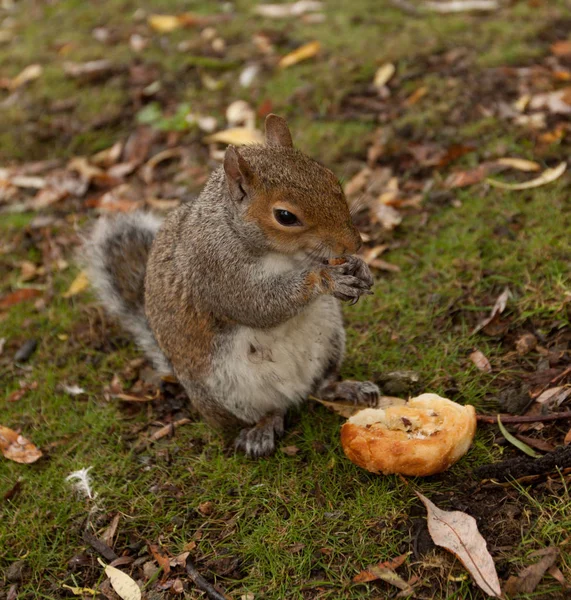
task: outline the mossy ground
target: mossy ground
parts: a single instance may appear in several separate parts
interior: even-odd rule
[[[484,598],[463,574],[463,568],[442,552],[422,549],[423,515],[414,488],[438,500],[440,505],[475,512],[503,579],[536,559],[529,554],[548,545],[563,545],[558,568],[571,579],[571,500],[565,478],[530,488],[519,484],[481,491],[470,477],[470,469],[513,452],[496,441],[496,429],[482,426],[470,455],[441,477],[412,481],[366,474],[346,460],[338,443],[339,418],[314,404],[294,414],[282,446],[296,446],[300,452],[253,462],[230,453],[216,433],[198,421],[179,428],[174,436],[135,452],[135,443],[155,421],[171,417],[156,403],[130,408],[104,398],[104,387],[140,355],[121,332],[102,317],[90,295],[61,298],[77,271],[73,267],[52,273],[45,288],[46,304],[21,303],[10,308],[0,322],[0,336],[7,339],[0,365],[3,392],[0,423],[22,431],[46,452],[45,458],[30,466],[0,461],[0,568],[24,558],[32,570],[18,587],[18,598],[58,598],[70,595],[61,585],[96,587],[105,577],[80,536],[89,512],[95,531],[101,532],[117,512],[121,515],[115,548],[120,553],[145,541],[159,543],[174,556],[194,540],[196,564],[235,598],[251,593],[257,598],[332,598],[391,597],[394,589],[383,583],[356,585],[350,579],[366,566],[413,550],[402,577],[420,576],[419,598]],[[253,33],[268,31],[282,54],[304,41],[320,39],[323,58],[263,77],[250,91],[238,88],[236,68],[225,71],[194,66],[193,52],[176,52],[177,42],[198,39],[198,30],[179,30],[167,35],[152,35],[134,11],[219,13],[218,3],[59,0],[52,3],[22,2],[12,14],[15,41],[0,47],[1,76],[11,77],[35,61],[44,66],[44,75],[25,89],[17,102],[1,108],[0,155],[6,163],[94,153],[133,130],[138,105],[129,92],[128,66],[135,58],[127,43],[131,32],[142,31],[150,44],[135,60],[159,70],[163,84],[160,100],[165,109],[187,101],[200,113],[221,116],[230,99],[244,98],[256,107],[269,100],[273,111],[288,117],[298,145],[348,177],[363,160],[375,123],[341,116],[344,97],[370,83],[378,65],[392,60],[403,74],[402,99],[425,84],[429,93],[408,110],[400,111],[389,125],[412,139],[477,144],[477,151],[459,160],[456,166],[470,168],[501,147],[506,154],[537,159],[526,135],[505,122],[482,114],[450,124],[449,114],[468,97],[463,86],[448,85],[439,70],[423,69],[430,57],[461,46],[473,59],[471,72],[459,76],[470,90],[489,67],[529,64],[548,53],[549,43],[542,33],[563,18],[567,2],[518,2],[497,14],[411,17],[388,4],[364,0],[327,2],[327,23],[309,26],[299,20],[267,21],[251,15],[252,1],[236,1],[234,19],[215,26],[229,48],[220,61],[244,63]],[[374,295],[346,310],[348,347],[343,376],[362,379],[403,368],[420,373],[423,388],[475,405],[480,412],[495,410],[498,390],[521,377],[523,365],[513,361],[513,337],[528,329],[546,338],[569,327],[569,179],[564,177],[550,186],[520,193],[476,187],[454,192],[454,203],[427,202],[424,212],[409,217],[391,238],[389,258],[402,272],[378,277]],[[42,230],[29,229],[34,213],[0,214],[0,237],[14,247],[0,256],[0,296],[17,287],[21,260],[41,261]],[[102,84],[78,84],[64,76],[61,63],[105,58],[126,69]],[[506,286],[513,292],[507,311],[508,333],[502,339],[470,333]],[[73,471],[91,465],[96,501],[77,499],[64,478]],[[87,223],[85,214],[57,215],[64,218],[50,234],[70,236],[65,258],[72,262],[77,230]],[[10,358],[21,343],[34,336],[40,345],[27,366],[15,366]],[[560,585],[547,576],[531,598],[564,598]],[[481,373],[467,358],[476,346],[491,360],[493,373]],[[22,380],[39,384],[16,402],[6,401]],[[211,92],[199,84],[204,72],[220,78],[225,88]],[[91,35],[95,27],[108,28],[118,41],[103,45]],[[74,100],[64,127],[53,103],[70,98]],[[87,394],[76,398],[61,392],[61,383],[80,385]],[[22,489],[11,501],[1,499],[20,480]],[[97,128],[92,124],[104,114],[121,116]],[[67,564],[77,554],[89,558],[79,569]],[[565,156],[570,147],[564,143],[549,156]],[[0,599],[11,586],[0,574]],[[538,356],[527,357],[531,371]],[[199,506],[211,501],[207,515]],[[186,598],[201,597],[191,588]],[[158,593],[151,580],[147,591]]]

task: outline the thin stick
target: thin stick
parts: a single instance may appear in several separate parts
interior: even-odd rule
[[[189,576],[197,587],[204,592],[210,600],[227,600],[226,596],[217,591],[198,571],[189,556],[186,561],[186,570]]]
[[[554,421],[561,419],[571,419],[571,411],[565,411],[563,412],[555,413],[548,415],[540,415],[536,416],[528,415],[521,416],[505,415],[500,415],[503,424],[508,423],[514,424],[529,423]],[[477,420],[484,423],[495,424],[499,421],[497,415],[477,415]]]

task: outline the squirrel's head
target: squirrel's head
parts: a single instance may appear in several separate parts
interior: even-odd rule
[[[243,146],[238,149],[231,146],[227,149],[224,161],[224,168],[229,194],[244,219],[257,227],[273,251],[292,255],[301,253],[322,258],[355,253],[361,245],[361,237],[353,223],[347,202],[341,185],[332,172],[293,147],[291,134],[285,120],[273,114],[266,117],[266,145]]]

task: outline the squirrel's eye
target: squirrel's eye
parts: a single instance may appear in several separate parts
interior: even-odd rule
[[[283,226],[291,226],[300,225],[301,223],[296,215],[284,209],[274,209],[274,215],[279,224]]]

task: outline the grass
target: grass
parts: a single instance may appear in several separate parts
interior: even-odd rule
[[[129,409],[104,395],[115,373],[129,384],[129,364],[140,355],[118,329],[101,317],[89,293],[65,300],[61,296],[78,272],[73,265],[64,270],[48,267],[45,305],[19,304],[0,315],[1,334],[7,341],[0,367],[6,401],[22,381],[39,383],[16,402],[3,402],[0,423],[21,430],[48,455],[33,466],[0,461],[0,499],[20,480],[22,490],[13,500],[0,502],[0,570],[24,558],[31,572],[17,588],[21,598],[66,598],[62,584],[96,587],[105,577],[80,535],[87,519],[100,535],[115,514],[121,515],[114,549],[143,555],[145,541],[161,544],[174,556],[194,541],[193,554],[201,570],[236,598],[252,592],[255,598],[355,598],[393,593],[385,583],[353,585],[350,579],[363,568],[417,548],[424,514],[413,492],[417,488],[443,506],[474,511],[504,580],[535,560],[531,553],[546,546],[563,544],[568,535],[571,515],[568,480],[535,488],[517,484],[488,492],[480,500],[470,470],[513,453],[497,441],[493,428],[481,428],[471,453],[443,476],[407,482],[397,477],[377,477],[360,470],[345,459],[338,441],[339,418],[313,403],[293,415],[282,446],[297,446],[299,453],[253,462],[230,453],[219,436],[200,421],[182,426],[174,436],[136,450],[152,423],[170,418],[168,407],[146,405]],[[478,142],[478,152],[464,156],[455,167],[471,168],[489,156],[514,155],[537,160],[534,147],[519,130],[485,115],[451,126],[446,119],[463,94],[462,85],[450,93],[439,72],[418,71],[430,57],[462,45],[470,54],[476,75],[496,66],[530,64],[550,46],[536,36],[563,14],[565,2],[552,2],[540,9],[522,2],[491,17],[459,16],[412,19],[393,8],[362,0],[327,3],[328,25],[310,26],[297,20],[262,22],[276,38],[280,55],[306,40],[319,39],[325,48],[318,60],[263,77],[250,91],[237,88],[238,68],[224,73],[175,50],[178,42],[189,39],[197,44],[192,56],[205,54],[194,29],[152,37],[145,25],[132,19],[136,8],[152,12],[189,10],[188,3],[109,0],[95,4],[62,0],[29,13],[20,8],[13,14],[18,41],[0,48],[3,76],[13,76],[29,63],[42,62],[46,74],[22,92],[23,101],[5,109],[6,129],[0,135],[0,156],[8,162],[96,153],[133,128],[136,110],[129,97],[128,74],[121,74],[108,85],[81,85],[63,76],[62,61],[106,58],[127,66],[134,56],[125,41],[132,31],[142,31],[151,41],[139,60],[158,65],[168,95],[159,98],[166,107],[187,101],[205,114],[221,116],[230,98],[244,97],[256,107],[271,98],[274,111],[288,115],[297,144],[347,177],[363,159],[376,123],[330,117],[349,89],[361,89],[382,62],[394,61],[403,77],[402,98],[424,84],[431,90],[418,104],[399,112],[388,126],[395,132],[408,130],[417,141]],[[513,363],[513,336],[530,329],[548,334],[569,326],[569,243],[568,178],[549,186],[526,192],[506,192],[477,185],[454,193],[455,205],[438,203],[427,193],[422,214],[411,215],[389,240],[393,248],[387,256],[402,272],[379,277],[373,296],[346,310],[348,346],[343,376],[362,379],[408,368],[421,374],[421,387],[476,406],[481,411],[495,410],[500,389],[522,376],[522,365]],[[445,553],[429,548],[413,555],[399,572],[403,577],[420,576],[419,597],[478,599],[485,597],[464,576],[464,569]],[[1,214],[2,240],[14,241],[13,249],[0,255],[0,297],[20,285],[18,264],[24,259],[42,263],[44,235],[29,226],[35,214]],[[242,62],[250,53],[249,39],[263,26],[251,16],[252,1],[237,2],[235,19],[216,27],[225,39],[234,41],[223,60]],[[508,331],[503,339],[470,333],[507,285],[514,294],[507,309]],[[77,103],[67,117],[73,130],[44,141],[36,135],[36,126],[57,130],[56,116],[44,107],[71,96]],[[60,244],[72,264],[76,229],[86,225],[86,217],[54,213],[60,218],[50,235],[67,235],[72,244]],[[92,466],[94,502],[76,497],[64,477],[85,466]],[[14,366],[10,358],[25,338],[38,338],[40,346],[28,365]],[[103,47],[90,33],[97,26],[108,26],[122,35],[123,42]],[[494,367],[493,375],[479,372],[467,357],[476,348],[483,351]],[[546,576],[533,598],[564,598],[561,588]],[[124,109],[125,120],[97,129],[89,126],[96,117]],[[221,80],[224,89],[212,93],[198,83],[204,71]],[[558,566],[568,579],[571,575],[570,544],[564,545]],[[87,395],[73,398],[61,390],[61,383],[80,385]],[[194,3],[190,11],[217,12],[217,5]],[[11,586],[0,574],[0,599]],[[68,566],[72,557],[83,556],[80,568]],[[69,55],[58,54],[62,43],[72,44]],[[301,101],[291,99],[302,85],[306,91]],[[402,181],[413,180],[412,173],[398,172]],[[511,520],[509,507],[520,512]]]

